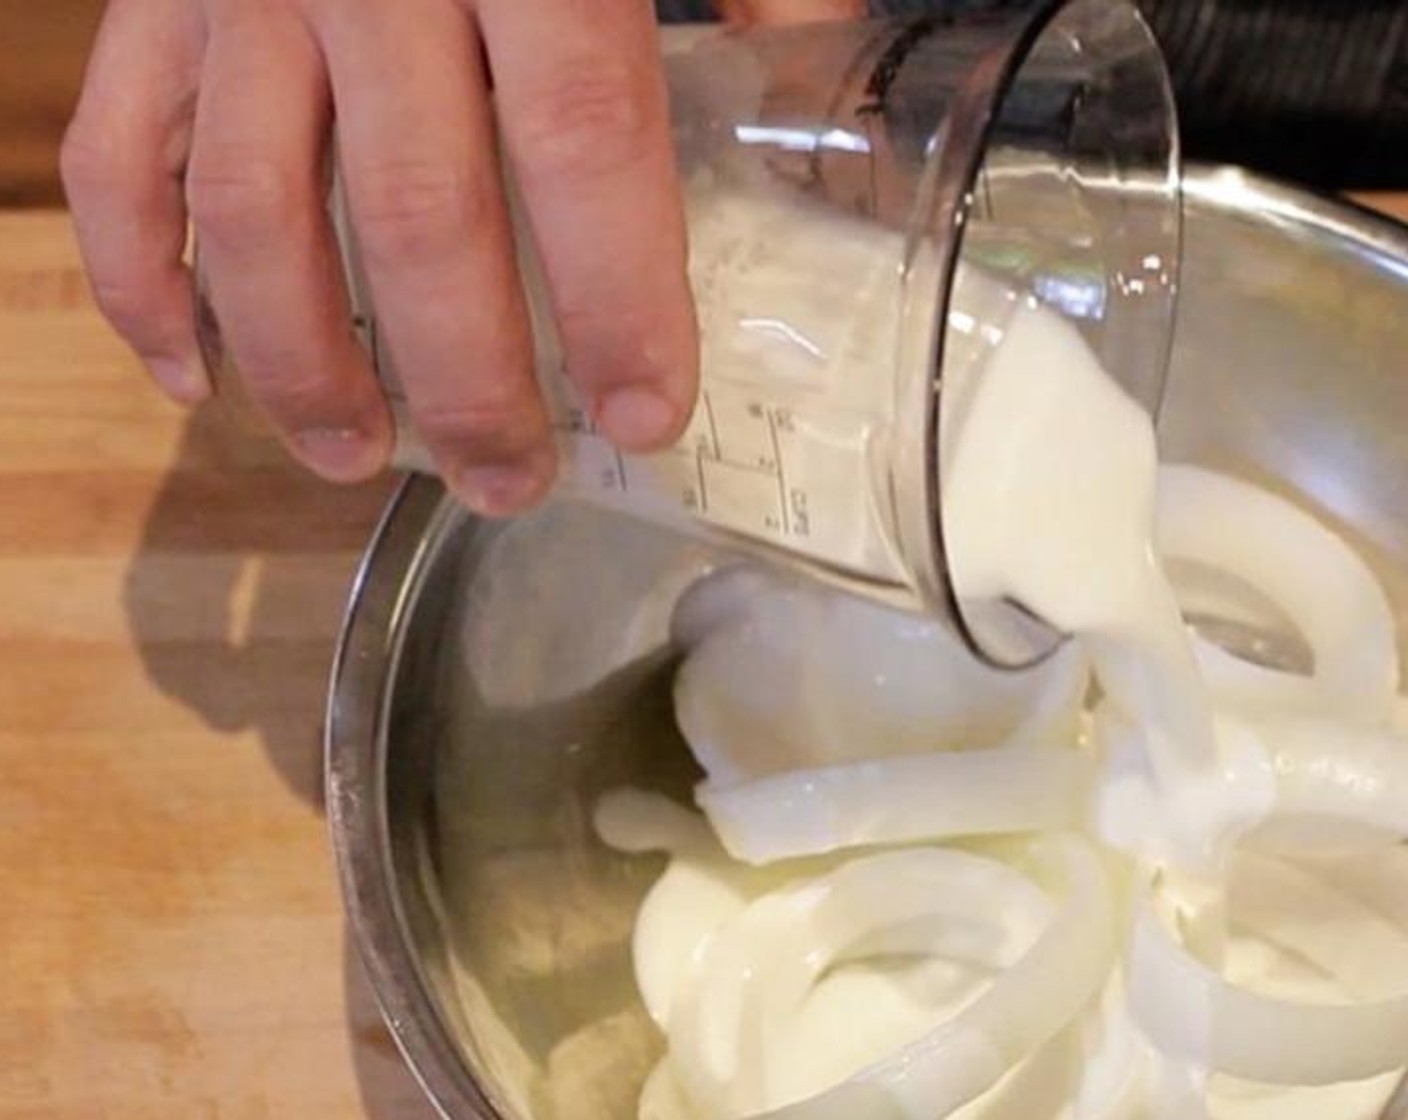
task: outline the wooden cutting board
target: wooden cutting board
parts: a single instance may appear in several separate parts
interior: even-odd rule
[[[0,214],[0,1117],[4,1120],[425,1120],[433,1116],[393,1049],[347,943],[321,808],[320,724],[325,681],[350,573],[389,490],[386,482],[350,491],[322,485],[291,466],[271,443],[231,426],[212,407],[187,415],[160,399],[90,306],[64,214]]]
[[[288,465],[279,450],[210,407],[188,416],[158,397],[91,307],[64,214],[0,214],[0,1120],[428,1120],[432,1116],[394,1051],[346,941],[320,804],[320,726],[324,685],[350,573],[388,492],[387,483],[346,491],[324,486]],[[1408,196],[1381,201],[1408,218]]]
[[[1378,210],[1403,222],[1408,223],[1408,192],[1403,193],[1380,193],[1358,194],[1350,196],[1357,202],[1372,209]]]

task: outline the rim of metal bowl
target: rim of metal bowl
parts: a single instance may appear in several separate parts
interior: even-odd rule
[[[350,931],[380,1011],[400,1051],[428,1099],[446,1120],[497,1119],[499,1114],[467,1068],[426,987],[417,962],[393,872],[385,767],[388,718],[402,648],[422,581],[438,553],[446,524],[463,515],[445,500],[444,487],[437,479],[413,474],[399,488],[384,513],[355,576],[334,660],[325,721],[325,778],[328,821]]]
[[[382,1014],[401,1052],[428,1098],[446,1120],[498,1120],[500,1114],[467,1068],[423,982],[393,876],[384,764],[389,706],[406,630],[423,579],[443,540],[445,525],[462,515],[445,499],[443,486],[431,477],[411,476],[389,503],[355,577],[332,671],[325,726],[327,813],[350,929]],[[1282,225],[1323,231],[1353,246],[1374,262],[1408,277],[1408,227],[1339,199],[1323,197],[1234,168],[1200,166],[1184,174],[1186,199]]]

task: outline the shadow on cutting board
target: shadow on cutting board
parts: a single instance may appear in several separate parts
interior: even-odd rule
[[[390,479],[347,490],[323,484],[293,464],[270,439],[231,419],[228,409],[211,404],[192,413],[144,524],[142,539],[124,583],[125,610],[143,662],[154,685],[218,732],[255,731],[274,768],[292,791],[319,810],[322,806],[322,725],[325,690],[350,579],[393,484]],[[348,932],[344,932],[341,964],[349,1048],[365,1120],[436,1120],[436,1115],[402,1059],[378,1009]]]
[[[144,525],[142,539],[124,583],[125,610],[144,665],[156,686],[218,732],[256,731],[274,767],[293,791],[315,806],[322,803],[322,727],[326,685],[351,577],[393,484],[389,478],[349,490],[325,484],[293,464],[273,441],[232,420],[228,410],[212,403],[195,411],[186,423],[177,456],[163,478]]]

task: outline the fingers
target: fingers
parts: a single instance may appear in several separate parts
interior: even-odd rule
[[[196,339],[191,276],[181,261],[187,234],[181,179],[187,155],[203,38],[203,23],[197,6],[188,0],[111,0],[88,67],[83,93],[62,147],[62,173],[83,257],[98,305],[172,397],[189,403],[210,393]]]
[[[296,456],[317,472],[335,481],[353,481],[373,475],[388,459],[392,440],[390,420],[368,358],[353,336],[337,251],[326,209],[324,151],[331,106],[318,45],[293,9],[277,0],[237,0],[209,4],[210,28],[187,190],[207,281],[225,345],[230,349],[251,394],[266,410]]]
[[[477,10],[492,68],[500,120],[543,261],[569,373],[580,388],[600,428],[621,447],[635,451],[656,449],[679,437],[692,409],[697,385],[698,343],[685,267],[685,235],[652,7],[641,0],[479,0]]]
[[[494,516],[519,510],[544,495],[556,469],[548,419],[534,376],[532,339],[514,253],[478,39],[466,13],[443,0],[351,4],[330,0],[316,6],[315,22],[329,62],[338,116],[338,138],[351,215],[358,232],[382,331],[394,355],[415,424],[449,486],[471,507]]]
[[[840,20],[865,17],[869,5],[863,0],[719,0],[718,6],[723,17],[731,22],[747,24],[770,24],[775,25]]]

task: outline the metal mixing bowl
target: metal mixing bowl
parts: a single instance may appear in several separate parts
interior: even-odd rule
[[[679,590],[718,559],[702,547],[588,509],[560,506],[506,525],[479,523],[448,503],[436,481],[409,481],[386,515],[355,588],[331,692],[328,728],[328,804],[352,928],[388,1022],[428,1093],[449,1120],[613,1120],[635,1116],[636,1093],[662,1046],[634,993],[628,942],[637,905],[662,865],[656,858],[617,856],[594,840],[589,820],[597,794],[624,781],[687,795],[694,767],[672,721],[668,687],[677,655],[665,635],[671,605]],[[1408,232],[1362,212],[1223,169],[1190,174],[1182,308],[1161,432],[1165,454],[1233,471],[1302,495],[1339,522],[1385,578],[1401,621],[1408,610],[1408,249]]]

